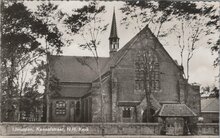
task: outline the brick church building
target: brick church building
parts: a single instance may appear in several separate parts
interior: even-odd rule
[[[109,41],[109,47],[110,57],[99,57],[98,60],[101,77],[102,87],[100,87],[99,75],[95,57],[65,56],[49,56],[49,63],[50,67],[49,76],[55,76],[59,82],[59,87],[60,87],[58,96],[50,97],[50,122],[101,122],[103,116],[104,122],[146,122],[146,115],[147,104],[150,104],[151,122],[158,122],[160,117],[173,117],[196,116],[200,114],[200,103],[199,86],[189,85],[183,75],[183,68],[175,61],[171,57],[159,41],[147,26],[144,28],[119,50],[119,37],[117,32],[115,12],[113,16]]]

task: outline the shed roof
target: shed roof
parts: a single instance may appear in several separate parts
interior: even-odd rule
[[[156,116],[167,117],[184,117],[197,116],[187,105],[183,104],[163,104],[161,108],[158,112],[157,114],[156,112]]]
[[[201,101],[201,112],[219,112],[219,99],[217,98],[202,98]]]

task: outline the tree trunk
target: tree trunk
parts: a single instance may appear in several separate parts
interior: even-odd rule
[[[47,108],[46,112],[47,110],[46,117],[46,122],[49,122],[50,120],[50,103],[49,99],[50,101],[49,94],[49,62],[48,57],[49,59],[48,55],[49,56],[48,52],[46,56],[48,56],[46,58],[47,62],[46,71],[46,83],[45,81],[46,86],[44,87],[46,87],[45,91],[46,95],[46,110]]]
[[[96,59],[98,71],[99,79],[100,90],[100,94],[101,98],[100,96],[101,100],[101,121],[102,127],[101,125],[102,131],[102,133],[103,137],[105,132],[104,131],[104,112],[103,103],[104,105],[103,100],[103,93],[104,95],[102,85],[101,72],[99,64],[99,60],[98,55],[96,58]],[[96,53],[97,54],[97,50]]]
[[[150,71],[144,71],[144,86],[146,98],[147,107],[146,110],[147,113],[145,114],[147,115],[146,120],[148,122],[150,122],[151,115],[150,111],[151,105],[150,100],[151,86],[151,78],[150,80],[151,76],[150,78],[151,74],[148,72]],[[146,80],[148,73],[149,75],[149,90],[148,88],[146,82],[147,84],[147,80]]]
[[[14,91],[13,88],[14,90],[13,84],[13,80],[15,68],[14,67],[14,62],[15,60],[13,54],[11,57],[11,68],[10,72],[9,76],[10,75],[8,79],[8,84],[7,88],[8,94],[8,99],[7,99],[9,102],[9,108],[7,112],[8,112],[8,119],[6,120],[10,121],[14,121],[15,109],[14,111],[13,102]]]
[[[189,77],[189,61],[191,60],[187,59],[187,75],[186,73],[187,79],[186,77],[187,81],[188,83]]]

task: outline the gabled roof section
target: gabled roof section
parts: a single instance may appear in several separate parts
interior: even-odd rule
[[[197,116],[187,105],[183,104],[163,104],[160,110],[158,110],[160,111],[156,113],[156,116],[165,117],[184,117]]]
[[[75,82],[86,83],[90,83],[98,77],[97,68],[96,62],[94,57],[89,57],[71,56],[50,56],[49,59],[50,68],[50,72],[58,78],[60,82]],[[109,58],[104,57],[100,57],[99,60],[99,65],[102,71],[108,62],[109,60]]]
[[[143,29],[130,40],[127,44],[114,54],[115,55],[111,58],[111,62],[110,65],[117,65],[123,58],[129,50],[130,48],[131,50],[132,46],[135,46],[135,43],[141,41],[145,40],[143,39],[149,40],[147,39],[152,39],[157,43],[158,43],[157,49],[158,48],[159,50],[159,48],[166,53],[166,54],[173,64],[177,66],[177,68],[181,70],[179,65],[175,62],[169,54],[164,48],[162,44],[160,43],[158,39],[152,32],[149,28],[147,24]]]
[[[117,31],[116,19],[115,14],[115,10],[114,8],[113,14],[112,23],[110,35],[109,39],[114,38],[118,38]]]
[[[201,102],[201,112],[219,112],[219,99],[217,98],[207,98],[203,99],[202,97]]]

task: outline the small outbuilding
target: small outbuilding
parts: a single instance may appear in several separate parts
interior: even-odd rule
[[[189,120],[191,117],[195,117],[198,115],[192,111],[186,104],[174,103],[170,104],[163,104],[161,108],[154,116],[161,117],[163,121],[163,125],[161,130],[161,134],[172,135],[185,135],[190,134],[189,124]]]
[[[206,123],[218,123],[219,121],[219,99],[217,98],[202,98],[201,101],[201,115],[200,119],[201,117],[200,121]]]

